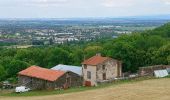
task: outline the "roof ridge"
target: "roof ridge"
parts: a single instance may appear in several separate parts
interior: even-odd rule
[[[108,59],[113,59],[109,57],[103,57],[99,55],[96,55],[92,57],[88,59],[87,59],[83,62],[81,63],[84,64],[93,65],[97,65],[104,62],[104,61]]]

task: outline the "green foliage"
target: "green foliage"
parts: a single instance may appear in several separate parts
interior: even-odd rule
[[[159,27],[154,30],[148,33],[150,33],[156,35],[157,35],[161,36],[165,38],[169,38],[170,36],[170,23],[168,23],[164,25],[160,27]]]
[[[0,42],[0,46],[5,46],[16,45],[16,43],[10,43]]]
[[[73,61],[71,61],[73,65],[75,65],[80,66],[82,61],[83,61],[84,57],[83,51],[81,49],[77,48],[78,49],[75,49],[73,53],[70,53],[70,59]],[[71,63],[70,62],[70,64],[71,64]]]
[[[95,55],[97,53],[99,53],[103,51],[103,48],[100,46],[87,46],[84,50],[84,52],[86,56],[86,58],[88,58]]]
[[[15,77],[18,72],[22,70],[23,70],[29,66],[31,66],[29,64],[23,61],[16,60],[12,60],[10,63],[10,66],[7,71],[8,73],[8,77]]]
[[[0,67],[0,81],[4,80],[6,75],[6,72],[3,66],[1,64]]]
[[[47,67],[49,67],[49,68],[54,66],[58,64],[69,64],[70,62],[69,52],[61,48],[54,47],[56,48],[49,48],[46,50],[46,54],[45,61],[46,62],[48,63]]]

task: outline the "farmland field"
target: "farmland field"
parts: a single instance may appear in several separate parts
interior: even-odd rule
[[[82,92],[72,93],[56,95],[39,96],[23,97],[2,97],[1,95],[0,100],[170,100],[170,88],[169,83],[170,85],[170,79],[168,78],[164,78],[162,79],[156,79],[141,81],[137,82],[129,83],[118,85],[92,90],[90,90]]]

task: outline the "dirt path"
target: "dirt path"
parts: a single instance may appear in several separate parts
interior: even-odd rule
[[[150,80],[144,81],[128,84],[117,85],[117,86],[100,89],[95,90],[91,90],[83,92],[66,94],[58,95],[41,96],[29,97],[0,97],[0,100],[170,100],[170,79],[159,79],[155,80]]]

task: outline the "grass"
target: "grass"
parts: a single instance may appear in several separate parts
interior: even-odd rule
[[[170,75],[169,75],[164,78],[170,78]]]
[[[1,93],[0,96],[15,96],[13,97],[17,96],[15,97],[22,96],[37,96],[52,95],[63,94],[68,93],[79,92],[84,91],[97,89],[104,88],[112,86],[116,86],[122,84],[132,83],[141,81],[151,79],[156,79],[152,77],[142,77],[140,78],[133,79],[123,80],[118,80],[114,82],[109,83],[105,83],[98,85],[100,86],[94,87],[85,87],[81,86],[83,87],[70,88],[66,90],[55,90],[51,91],[49,90],[35,91],[31,91],[23,93],[14,93],[16,92],[8,93]]]

